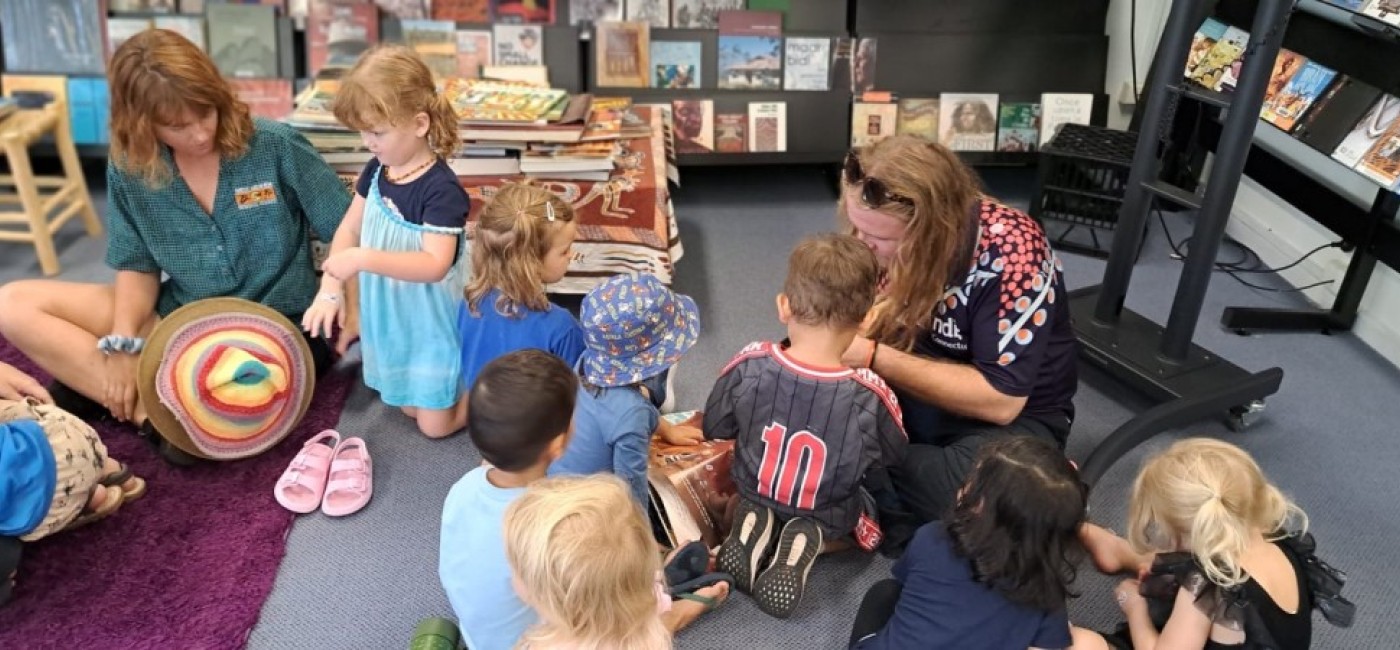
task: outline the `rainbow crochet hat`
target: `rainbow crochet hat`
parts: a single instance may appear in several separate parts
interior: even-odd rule
[[[239,298],[212,298],[185,305],[160,321],[148,339],[139,364],[139,394],[154,429],[173,446],[189,454],[211,460],[235,460],[260,454],[284,439],[303,418],[315,388],[315,374],[310,349],[298,329],[284,315],[259,304]]]

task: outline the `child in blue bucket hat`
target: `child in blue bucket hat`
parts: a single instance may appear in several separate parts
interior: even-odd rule
[[[646,508],[648,501],[647,467],[651,439],[654,433],[673,445],[696,445],[704,439],[699,429],[672,425],[660,417],[660,407],[666,400],[666,379],[672,367],[697,341],[700,317],[694,300],[672,291],[651,274],[614,276],[588,293],[579,312],[586,346],[577,366],[581,380],[574,420],[574,433],[564,455],[550,466],[549,475],[612,472],[627,482],[639,507]]]

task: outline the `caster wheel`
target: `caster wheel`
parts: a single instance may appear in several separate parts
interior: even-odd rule
[[[1234,432],[1242,432],[1254,424],[1261,417],[1265,407],[1264,400],[1255,400],[1247,404],[1231,408],[1227,416],[1227,426]]]
[[[187,453],[172,445],[167,441],[161,440],[159,444],[159,452],[162,458],[172,465],[180,467],[188,467],[193,466],[199,463],[200,459]]]

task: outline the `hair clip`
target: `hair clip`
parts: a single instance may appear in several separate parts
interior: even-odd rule
[[[547,221],[552,222],[556,221],[556,217],[554,209],[552,205],[552,201],[546,200],[546,215]]]

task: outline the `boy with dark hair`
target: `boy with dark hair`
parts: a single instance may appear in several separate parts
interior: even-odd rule
[[[707,439],[736,439],[733,475],[741,500],[729,535],[718,553],[719,569],[736,577],[736,587],[752,594],[762,610],[777,617],[788,617],[800,601],[807,573],[827,540],[832,551],[852,540],[867,551],[879,545],[881,534],[868,484],[883,492],[889,484],[882,470],[899,462],[908,446],[896,397],[876,374],[843,366],[841,359],[874,302],[880,273],[873,251],[852,236],[825,234],[804,239],[792,253],[783,292],[776,297],[779,320],[787,326],[788,340],[780,344],[764,342],[747,345],[724,369],[707,402],[703,428]],[[778,524],[783,524],[770,565],[758,573]]]
[[[527,349],[500,356],[482,368],[468,396],[467,432],[486,464],[469,472],[453,486],[444,504],[441,532],[439,575],[468,647],[480,650],[512,649],[524,630],[536,622],[535,613],[519,599],[512,587],[510,569],[506,560],[502,528],[505,509],[533,482],[545,476],[550,463],[562,455],[567,446],[578,387],[577,375],[561,359],[541,350]]]

